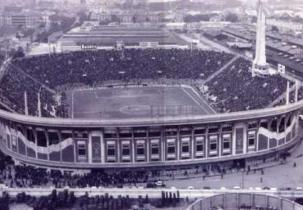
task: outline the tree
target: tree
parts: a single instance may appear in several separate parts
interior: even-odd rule
[[[3,210],[9,210],[9,203],[10,199],[9,195],[5,192],[4,191],[2,198],[0,198],[0,209]]]
[[[225,18],[225,20],[229,22],[234,22],[232,23],[237,22],[239,21],[239,20],[238,16],[236,14],[232,13],[228,13]]]
[[[173,198],[172,203],[173,207],[175,207],[177,203],[177,198],[176,193],[173,193]]]
[[[170,206],[173,202],[173,196],[172,192],[169,192],[169,204]]]
[[[180,193],[178,189],[177,194],[177,201],[179,204],[180,200]]]
[[[149,198],[147,194],[146,194],[144,202],[146,204],[150,203],[149,202]]]
[[[21,58],[25,56],[25,55],[24,51],[22,47],[18,47],[18,48],[15,55],[16,58]]]
[[[11,51],[9,53],[10,56],[14,58],[21,58],[25,56],[24,52],[22,47],[18,47],[18,49],[17,50],[13,49],[11,49]]]
[[[272,26],[272,28],[271,28],[273,32],[279,32],[279,28],[276,26]]]
[[[120,19],[117,15],[112,15],[111,18],[112,23],[113,22],[118,22],[119,24],[121,20]]]
[[[140,194],[138,198],[139,206],[141,209],[143,207],[143,203],[142,196]]]
[[[161,206],[164,207],[166,202],[166,195],[164,191],[162,191],[161,194]]]
[[[50,197],[50,198],[53,203],[57,201],[57,191],[54,189],[51,194]]]

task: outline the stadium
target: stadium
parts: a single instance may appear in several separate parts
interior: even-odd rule
[[[258,14],[255,59],[253,60],[240,54],[227,51],[195,49],[176,34],[158,27],[122,26],[98,26],[90,25],[69,32],[61,38],[62,43],[71,43],[77,50],[64,50],[60,53],[53,53],[31,56],[8,58],[1,57],[0,92],[1,99],[0,122],[0,143],[2,152],[10,156],[18,163],[62,170],[122,169],[129,168],[139,169],[178,168],[182,169],[193,168],[203,171],[216,170],[220,172],[234,168],[249,168],[257,163],[285,158],[300,141],[300,116],[303,103],[300,81],[277,70],[266,61],[266,41],[265,16],[262,3],[258,3]]]
[[[302,103],[297,97],[299,91],[294,81],[290,81],[278,74],[264,77],[252,77],[250,60],[223,52],[180,49],[172,49],[124,49],[85,51],[17,58],[3,64],[5,70],[2,75],[1,88],[2,109],[0,113],[1,123],[1,150],[18,162],[29,165],[66,170],[89,170],[97,168],[107,169],[128,168],[141,168],[178,167],[183,168],[200,166],[208,168],[220,164],[220,168],[246,167],[258,161],[285,156],[299,141],[299,119]],[[285,104],[285,92],[288,88],[291,103]]]

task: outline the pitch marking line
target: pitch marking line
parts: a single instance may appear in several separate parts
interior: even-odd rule
[[[200,101],[198,101],[190,94],[183,88],[185,87],[180,88],[182,89],[184,93],[188,95],[200,108],[206,113],[209,113],[209,109],[208,111],[203,105],[202,107],[201,103],[198,102]]]
[[[213,114],[216,114],[217,113],[214,108],[212,108],[202,94],[202,97],[193,87],[189,87],[187,88],[191,89],[194,94],[199,98],[200,98],[201,101],[206,105],[207,105],[207,106]]]

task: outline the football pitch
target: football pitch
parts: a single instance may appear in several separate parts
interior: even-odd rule
[[[136,118],[154,118],[166,116],[188,116],[200,114],[203,115],[215,113],[204,99],[198,95],[198,93],[190,87],[180,86],[142,86],[138,87],[122,87],[75,90],[67,92],[67,101],[69,105],[69,114],[72,118],[95,119],[113,119]]]

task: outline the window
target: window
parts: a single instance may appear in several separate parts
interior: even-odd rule
[[[189,142],[183,142],[182,145],[182,153],[188,153],[189,151]]]
[[[62,131],[61,133],[62,139],[63,141],[68,139],[71,138],[72,138],[72,132],[70,131],[71,132],[67,131]]]
[[[167,139],[167,153],[170,154],[175,154],[176,150],[176,139]]]
[[[160,143],[159,139],[154,139],[152,140],[151,141],[151,155],[159,155],[160,153],[160,148],[159,141]]]
[[[82,131],[76,130],[78,131],[74,131],[74,137],[77,138],[88,138],[88,133],[84,131]]]
[[[117,136],[117,134],[115,133],[105,133],[104,136],[104,138],[116,138]]]
[[[254,138],[250,138],[249,141],[249,146],[254,146],[255,142],[255,139]]]
[[[266,121],[261,121],[260,126],[261,127],[267,129],[268,127],[268,122]]]
[[[85,156],[86,154],[86,148],[85,144],[82,144],[78,145],[78,152],[79,156]]]
[[[38,146],[46,147],[47,145],[46,135],[44,134],[46,134],[44,130],[37,130],[37,142]]]
[[[165,135],[168,136],[176,136],[178,134],[177,130],[173,129],[168,129],[165,131]]]
[[[252,129],[257,128],[257,122],[253,121],[255,122],[252,122],[248,123],[248,129]]]
[[[131,138],[132,137],[132,133],[120,133],[119,136],[121,138]]]
[[[223,149],[230,149],[230,142],[224,142],[223,145]]]
[[[210,127],[209,129],[209,133],[218,133],[219,131],[219,127],[215,126],[214,127]]]
[[[180,130],[180,135],[190,135],[191,133],[191,129],[189,128],[182,128],[184,129]]]
[[[228,131],[232,131],[232,125],[228,124],[226,124],[222,126],[222,131],[224,132]]]
[[[172,154],[175,153],[175,143],[173,142],[168,142],[167,149],[168,154]]]
[[[145,155],[145,148],[144,144],[138,144],[136,150],[136,154],[139,155]]]
[[[147,133],[145,132],[138,132],[134,133],[134,135],[135,138],[142,137],[146,137]]]
[[[205,134],[206,130],[205,128],[197,128],[194,130],[194,134]]]
[[[255,138],[256,132],[254,131],[250,131],[248,134],[248,147],[254,147],[255,145]]]
[[[110,156],[115,156],[116,154],[116,152],[115,145],[113,144],[109,145],[107,145],[107,155]]]
[[[60,143],[59,142],[59,137],[57,132],[55,131],[48,131],[49,144],[51,145],[56,144]]]
[[[210,145],[210,149],[211,151],[216,150],[217,150],[217,143],[211,143]]]
[[[203,152],[204,151],[204,147],[203,142],[197,142],[196,149],[197,152]]]
[[[204,152],[204,137],[197,137],[195,138],[196,142],[196,147],[195,145],[196,149],[196,152],[201,152],[199,153]]]
[[[216,136],[210,136],[209,141],[210,139],[210,151],[216,151],[217,149],[218,141],[218,137]]]
[[[128,144],[123,144],[122,147],[122,156],[129,156],[130,154],[130,145]]]
[[[181,140],[181,153],[189,153],[190,151],[190,137],[182,137]]]
[[[161,131],[150,131],[149,133],[149,137],[156,137],[161,136]]]
[[[159,154],[159,149],[158,145],[152,145],[152,149],[151,152],[153,155],[158,154]]]
[[[33,131],[31,128],[27,128],[27,139],[32,142],[35,142],[35,139]]]
[[[230,150],[231,148],[231,134],[225,134],[221,137],[223,137],[223,150]]]

